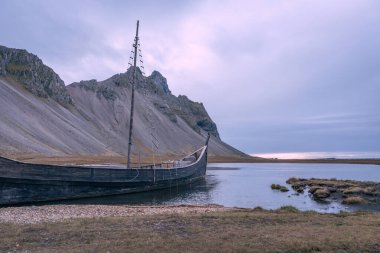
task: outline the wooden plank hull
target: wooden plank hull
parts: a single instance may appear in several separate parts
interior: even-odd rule
[[[69,166],[62,166],[31,164],[23,163],[3,158],[0,158],[0,205],[10,205],[36,202],[91,197],[112,195],[154,190],[172,187],[189,183],[204,177],[207,165],[207,146],[205,146],[199,158],[193,163],[186,166],[168,169],[164,168],[149,169],[141,168],[124,169],[108,167],[91,167]]]

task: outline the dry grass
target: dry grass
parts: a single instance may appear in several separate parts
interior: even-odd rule
[[[317,189],[313,194],[315,197],[320,198],[326,198],[330,196],[330,191],[326,188],[319,188],[321,189]]]
[[[380,213],[358,213],[334,215],[330,214],[320,214],[313,212],[295,212],[284,209],[272,212],[259,209],[251,210],[239,210],[201,214],[194,214],[166,215],[138,217],[118,217],[78,219],[57,223],[46,223],[30,225],[0,224],[0,252],[94,252],[243,252],[380,252],[379,236],[380,232]]]
[[[358,194],[366,192],[364,191],[366,190],[360,187],[358,187],[354,186],[356,187],[351,187],[347,189],[346,189],[342,192],[345,194]]]
[[[343,199],[342,203],[345,204],[351,205],[356,204],[366,204],[367,202],[366,200],[359,196],[350,196],[352,197],[348,197],[344,199]]]
[[[73,164],[81,165],[82,164],[105,164],[109,163],[114,164],[127,164],[127,158],[124,156],[110,156],[106,155],[90,156],[51,156],[47,157],[43,156],[27,155],[19,155],[10,157],[23,162],[31,163],[60,165]],[[143,156],[140,161],[142,165],[154,163],[151,157],[144,158]],[[167,156],[161,156],[162,161],[167,161],[180,158],[179,157]],[[138,166],[138,157],[132,157],[132,166]],[[158,163],[157,159],[155,162]]]

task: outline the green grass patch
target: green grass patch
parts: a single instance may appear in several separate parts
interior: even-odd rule
[[[271,187],[272,190],[278,190],[282,192],[286,192],[290,190],[285,186],[282,186],[278,184],[272,184]]]
[[[296,177],[293,177],[289,178],[286,182],[287,184],[291,184],[291,185],[297,182],[298,182],[299,179],[295,178]]]
[[[296,208],[296,207],[289,205],[285,205],[287,206],[283,206],[278,209],[278,210],[283,211],[294,213],[296,213],[300,212],[299,209]]]

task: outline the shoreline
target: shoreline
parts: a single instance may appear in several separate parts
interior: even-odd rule
[[[287,159],[265,158],[255,157],[249,156],[245,157],[229,156],[216,156],[208,155],[208,163],[301,163],[324,164],[365,164],[380,165],[380,158],[370,158],[348,159]],[[7,158],[27,163],[62,165],[72,165],[95,164],[126,164],[126,157],[122,156],[109,156],[105,155],[93,156],[44,156],[30,154],[28,155],[16,155],[5,157]],[[162,155],[162,161],[167,161],[175,159],[174,157]],[[148,159],[141,159],[141,165],[153,163]],[[132,165],[137,166],[139,164],[132,161]]]
[[[327,213],[310,210],[303,211],[291,206],[285,206],[275,209],[264,209],[261,207],[248,208],[238,207],[227,207],[215,204],[198,204],[166,205],[130,205],[126,204],[114,205],[86,204],[51,204],[53,205],[30,206],[14,206],[0,207],[0,224],[10,224],[29,225],[45,223],[53,223],[71,221],[78,219],[91,219],[120,217],[143,217],[154,216],[177,215],[185,215],[202,214],[235,211],[241,211],[254,212],[258,211],[270,213],[284,212],[289,212],[302,214],[309,213],[313,213],[321,215],[333,215],[338,216],[342,214],[353,215],[360,213],[370,213],[380,215],[380,212],[372,210],[341,211],[338,213]]]

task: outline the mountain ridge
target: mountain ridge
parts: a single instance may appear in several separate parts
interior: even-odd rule
[[[117,74],[103,81],[92,80],[76,82],[66,86],[61,78],[49,67],[43,64],[42,60],[25,50],[15,49],[0,46],[0,119],[0,152],[4,154],[9,153],[13,154],[28,153],[38,155],[97,155],[101,154],[118,155],[125,155],[127,146],[126,138],[129,122],[132,68],[128,69],[125,73]],[[134,143],[132,151],[133,156],[150,156],[153,150],[158,155],[173,154],[180,155],[202,145],[208,131],[212,136],[210,144],[210,154],[218,156],[247,156],[241,152],[221,141],[216,125],[208,114],[202,103],[195,102],[182,95],[176,97],[170,91],[166,78],[157,71],[153,71],[149,77],[143,77],[140,70],[136,68],[137,72],[136,93],[136,114],[134,129]],[[153,147],[152,139],[156,137],[158,149]]]
[[[208,132],[220,140],[220,136],[216,125],[210,117],[202,103],[192,101],[185,95],[174,96],[169,89],[166,78],[162,76],[162,74],[155,70],[150,76],[144,78],[139,68],[136,68],[136,80],[135,87],[137,92],[147,92],[157,94],[157,98],[153,102],[156,108],[169,117],[172,122],[176,123],[177,121],[175,116],[179,116],[189,124],[199,134],[201,129]],[[100,82],[94,79],[71,83],[67,87],[83,88],[87,90],[95,91],[98,97],[103,96],[104,98],[113,100],[117,99],[118,95],[113,88],[116,86],[126,87],[130,88],[132,83],[133,67],[131,67],[124,73],[120,73]]]
[[[39,57],[23,49],[8,48],[0,45],[0,76],[9,76],[23,84],[25,88],[35,95],[46,98],[49,97],[64,105],[68,105],[72,102],[66,91],[64,82],[50,67],[46,66]]]

